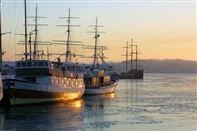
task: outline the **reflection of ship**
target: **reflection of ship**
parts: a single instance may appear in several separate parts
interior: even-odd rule
[[[89,97],[84,96],[84,98],[86,102],[86,103],[85,105],[94,110],[102,109],[103,112],[106,105],[107,107],[112,101],[112,100],[116,98],[116,93],[111,93],[109,94],[95,95],[87,96]]]
[[[98,58],[102,58],[100,59],[103,60],[103,54],[104,46],[98,46],[97,43],[98,43],[97,41],[100,36],[100,34],[98,34],[102,32],[98,32],[98,27],[103,27],[98,25],[97,17],[96,20],[96,24],[90,27],[94,27],[95,29],[94,34],[95,44],[96,45],[87,47],[89,49],[94,49],[93,64],[89,66],[89,71],[87,71],[84,75],[84,79],[86,88],[85,90],[85,94],[103,94],[115,92],[116,87],[118,84],[118,79],[112,79],[111,75],[106,71],[104,69],[102,65],[101,68],[99,64],[98,63]],[[100,49],[102,53],[102,55],[101,56],[98,52]]]
[[[133,40],[132,38],[131,45],[131,55],[130,53],[131,58],[130,63],[131,61],[130,66],[131,64],[131,68],[128,72],[128,57],[129,55],[128,50],[129,46],[128,45],[128,41],[125,48],[124,46],[125,49],[126,47],[126,65],[125,72],[119,73],[121,74],[114,73],[113,76],[116,77],[120,78],[121,79],[143,79],[143,76],[144,72],[142,68],[141,70],[138,66],[138,47],[137,45],[133,45]],[[133,67],[133,53],[136,56],[135,61],[135,67]],[[133,52],[133,47],[135,47],[135,52]]]
[[[26,0],[24,0],[25,6],[25,43],[24,41],[25,47],[25,58],[16,62],[16,75],[12,78],[8,78],[4,80],[4,96],[3,103],[13,105],[27,104],[36,103],[56,101],[66,100],[66,101],[78,99],[84,94],[84,89],[83,75],[81,75],[77,72],[74,72],[66,70],[66,65],[62,65],[56,64],[59,62],[51,62],[53,61],[43,59],[44,51],[39,51],[37,46],[39,43],[37,40],[37,30],[38,32],[37,26],[38,26],[37,22],[37,18],[42,18],[37,16],[37,6],[36,8],[35,25],[34,23],[35,28],[31,33],[30,31],[29,40],[27,44],[27,31]],[[35,35],[35,40],[32,46],[31,36],[33,32]],[[35,47],[32,53],[31,46]],[[28,47],[29,45],[29,52],[27,51]]]
[[[15,129],[24,131],[33,130],[41,130],[41,128],[45,130],[63,130],[67,131],[74,130],[80,130],[83,123],[84,118],[85,118],[83,113],[84,111],[84,105],[85,103],[83,99],[78,99],[80,100],[67,102],[53,103],[41,104],[37,105],[19,106],[15,106],[11,108],[5,113],[0,113],[0,130],[6,130]],[[8,120],[13,117],[12,121]]]

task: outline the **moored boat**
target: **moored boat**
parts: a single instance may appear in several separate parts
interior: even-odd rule
[[[128,40],[125,47],[122,48],[126,48],[126,54],[123,56],[126,56],[126,63],[125,61],[126,66],[125,68],[125,72],[119,73],[113,73],[112,75],[113,77],[117,77],[121,79],[143,79],[144,75],[144,70],[138,67],[138,53],[139,55],[138,49],[138,45],[133,45],[133,39],[131,39],[131,44],[130,46],[131,50],[130,57],[131,57],[130,61],[130,65],[131,67],[129,71],[128,68],[128,58],[129,54],[128,49],[129,49]],[[133,65],[133,56],[134,54],[136,58],[135,59],[135,68]],[[135,47],[135,52],[133,51],[133,47]]]
[[[68,76],[68,74],[61,69],[62,67],[58,68],[60,69],[55,69],[50,61],[44,60],[35,60],[30,61],[17,61],[16,64],[16,76],[13,78],[8,78],[4,80],[4,101],[11,105],[15,105],[28,104],[45,102],[60,101],[64,101],[75,100],[81,98],[84,93],[84,86],[83,77],[80,77],[80,75],[77,75],[73,72],[71,72],[72,76]]]
[[[120,80],[112,78],[110,73],[106,69],[105,71],[104,64],[105,66],[104,55],[103,50],[107,48],[106,47],[97,45],[97,41],[100,36],[100,35],[97,29],[99,27],[103,27],[98,25],[98,21],[96,17],[96,24],[93,26],[90,27],[95,27],[95,33],[94,31],[95,36],[94,37],[95,41],[95,45],[91,47],[91,46],[87,48],[90,49],[94,49],[94,55],[93,64],[88,64],[90,65],[85,67],[86,71],[84,74],[84,80],[86,89],[85,90],[85,95],[98,95],[103,94],[114,93],[118,84],[118,81]],[[98,59],[99,57],[102,61],[102,65],[100,66],[98,62]],[[100,49],[101,54],[97,53],[99,52]]]
[[[27,43],[27,24],[26,17],[27,19],[26,12],[26,0],[24,0],[25,6],[25,43],[24,41],[25,47],[25,51],[24,56],[26,57],[21,60],[15,62],[16,66],[15,72],[16,72],[15,76],[11,77],[6,77],[3,81],[3,92],[4,96],[1,104],[8,105],[17,105],[30,104],[46,102],[61,101],[68,101],[80,99],[83,96],[85,88],[83,77],[80,73],[73,71],[69,71],[69,69],[65,70],[67,68],[66,65],[62,65],[59,61],[61,59],[58,59],[58,62],[51,61],[48,59],[43,59],[44,52],[39,50],[38,51],[37,30],[38,32],[37,25],[37,8],[36,6],[35,28],[34,30],[29,33],[29,40]],[[31,39],[32,32],[35,34],[35,40],[33,45]],[[31,50],[31,46],[34,46],[34,51]],[[27,50],[27,45],[29,45],[29,53]]]

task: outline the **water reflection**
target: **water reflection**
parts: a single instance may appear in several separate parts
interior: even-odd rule
[[[42,129],[45,130],[62,129],[60,128],[69,129],[73,129],[77,127],[77,125],[81,125],[80,124],[83,119],[81,112],[83,112],[84,102],[83,98],[79,100],[74,102],[60,103],[53,104],[35,105],[28,106],[14,107],[11,108],[4,113],[4,115],[0,115],[0,119],[2,119],[0,123],[1,124],[1,128],[5,130],[26,130],[24,131],[35,129],[33,130],[38,130]],[[3,119],[5,117],[6,121],[4,123]]]
[[[83,99],[77,101],[61,103],[40,105],[16,107],[13,107],[5,112],[0,114],[0,130],[17,130],[21,131],[42,130],[75,130],[73,131],[82,130],[131,130],[133,129],[142,131],[153,130],[190,130],[195,130],[195,126],[196,110],[197,110],[196,103],[197,98],[195,93],[196,87],[196,78],[195,81],[193,76],[178,76],[154,75],[150,75],[143,80],[121,80],[115,93],[97,96],[84,96]]]
[[[0,130],[3,130],[4,124],[4,115],[2,114],[0,114]]]

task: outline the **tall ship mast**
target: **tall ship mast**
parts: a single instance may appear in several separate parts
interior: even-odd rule
[[[59,56],[56,58],[60,58],[61,56],[65,56],[65,63],[72,63],[72,57],[79,56],[79,55],[74,53],[71,49],[71,46],[82,46],[82,42],[78,41],[75,41],[71,40],[71,27],[78,27],[81,25],[72,25],[71,22],[72,19],[79,19],[79,17],[75,17],[71,16],[71,12],[69,7],[68,12],[68,16],[66,17],[58,17],[61,19],[66,20],[66,24],[60,25],[56,25],[60,27],[65,27],[66,29],[67,35],[67,39],[65,40],[53,40],[53,44],[61,45],[66,46],[65,53],[62,54],[58,53],[54,54]]]
[[[141,54],[138,51],[138,45],[134,45],[133,43],[133,39],[131,39],[131,45],[128,45],[128,42],[127,42],[125,47],[122,48],[126,48],[126,54],[122,56],[126,56],[126,60],[125,64],[126,68],[125,72],[123,72],[120,74],[113,74],[114,77],[119,77],[121,79],[143,79],[144,70],[139,68],[138,65],[138,54]],[[128,59],[129,55],[131,57],[130,60],[130,70],[128,70]],[[133,61],[133,56],[135,56],[135,58]],[[130,48],[130,52],[129,54],[129,50]],[[134,65],[135,63],[135,67]]]
[[[107,71],[105,71],[102,63],[102,67],[100,68],[101,67],[97,65],[98,59],[99,58],[101,58],[102,62],[104,62],[104,57],[103,50],[107,47],[102,46],[98,46],[98,38],[100,37],[100,33],[103,33],[98,31],[98,27],[104,27],[99,25],[98,24],[98,20],[96,16],[96,21],[95,25],[89,27],[92,27],[96,30],[95,31],[91,33],[94,33],[94,37],[95,41],[94,46],[88,46],[87,49],[93,49],[94,51],[93,57],[93,61],[92,66],[90,64],[88,72],[87,69],[84,75],[84,79],[86,88],[85,93],[87,95],[97,95],[101,94],[114,93],[118,84],[118,79],[113,79],[110,74],[107,73]],[[101,56],[98,51],[100,48],[101,50]]]
[[[16,75],[12,78],[7,78],[4,83],[4,104],[11,105],[17,105],[37,103],[48,102],[61,101],[65,101],[76,100],[82,97],[84,93],[85,87],[83,79],[83,75],[81,75],[76,71],[70,70],[72,71],[65,70],[65,67],[57,62],[46,59],[40,59],[39,56],[41,55],[37,49],[37,45],[39,44],[35,35],[35,41],[33,44],[33,53],[31,50],[32,42],[31,37],[34,33],[37,35],[37,23],[33,26],[35,27],[34,31],[29,33],[29,41],[27,41],[28,34],[27,25],[27,19],[26,0],[24,0],[25,20],[25,32],[24,37],[25,35],[25,59],[20,60],[16,62]],[[38,18],[37,13],[38,8],[36,6],[36,13],[35,20]],[[29,45],[29,51],[27,50]],[[32,57],[33,54],[33,59]]]

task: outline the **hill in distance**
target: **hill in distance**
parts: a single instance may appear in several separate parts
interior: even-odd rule
[[[144,69],[144,72],[147,73],[186,73],[193,74],[197,73],[197,61],[192,61],[177,59],[170,59],[160,60],[154,59],[151,59],[147,60],[139,60],[138,63],[138,67]],[[118,63],[111,63],[113,66],[114,71],[119,73],[121,72],[125,72],[126,64],[125,66],[125,61]],[[128,62],[128,68],[130,71],[130,62]],[[135,63],[132,64],[135,65]]]

